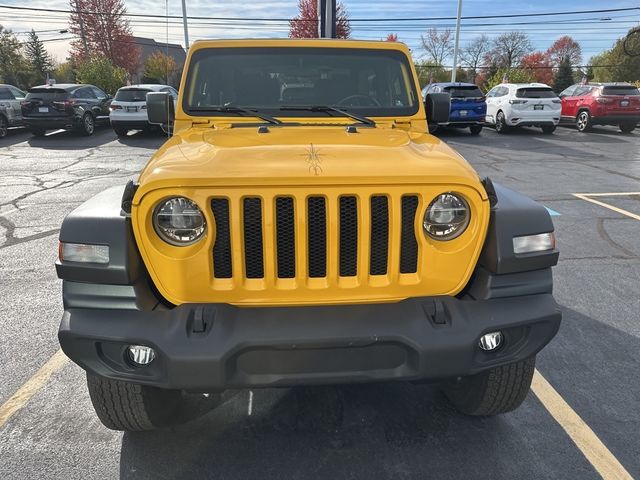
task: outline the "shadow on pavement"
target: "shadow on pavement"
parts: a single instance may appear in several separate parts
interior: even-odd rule
[[[83,150],[98,147],[114,140],[116,136],[110,126],[97,126],[92,136],[85,136],[78,132],[71,130],[62,130],[50,131],[43,137],[29,136],[27,141],[31,147],[38,148],[56,150]]]
[[[117,142],[123,145],[141,148],[145,148],[155,150],[159,148],[163,143],[167,141],[168,137],[160,131],[145,131],[142,130],[138,131],[130,131],[128,135],[123,137],[117,137]]]
[[[395,478],[600,478],[561,428],[532,393],[517,411],[494,418],[473,418],[460,415],[451,407],[435,385],[415,385],[403,382],[377,384],[257,390],[253,391],[252,414],[248,415],[249,392],[243,391],[202,418],[174,428],[148,433],[128,433],[123,436],[120,465],[121,478],[319,478],[380,479]],[[561,333],[542,354],[538,365],[543,374],[596,433],[632,474],[640,470],[640,460],[633,454],[638,444],[638,418],[633,412],[640,399],[640,386],[629,384],[637,376],[639,339],[566,308]]]
[[[0,139],[0,149],[4,147],[8,147],[16,144],[24,142],[31,138],[31,134],[23,128],[12,128],[8,130],[6,137]]]

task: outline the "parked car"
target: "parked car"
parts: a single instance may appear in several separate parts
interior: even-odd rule
[[[6,136],[10,127],[16,127],[21,126],[23,122],[20,102],[25,99],[25,92],[11,85],[4,84],[0,84],[0,139]]]
[[[111,125],[118,136],[125,136],[130,129],[145,130],[152,127],[148,121],[146,101],[146,94],[150,92],[167,92],[173,99],[174,107],[176,104],[178,93],[173,87],[166,85],[141,84],[123,87],[118,90],[110,106],[110,121]]]
[[[442,126],[460,128],[469,128],[471,133],[474,135],[480,134],[484,124],[487,107],[485,97],[480,89],[475,84],[455,82],[457,83],[445,82],[447,83],[434,83],[427,85],[422,91],[423,101],[428,93],[449,93],[451,98],[449,122],[440,123],[435,127]],[[435,130],[432,125],[431,132]]]
[[[629,133],[633,131],[640,122],[640,89],[628,83],[592,83],[590,84],[579,84],[573,85],[560,93],[562,104],[562,120],[574,123],[580,132],[585,132],[591,129],[593,125],[618,125],[622,132]]]
[[[505,83],[496,86],[488,92],[486,97],[487,107],[486,122],[493,125],[498,133],[505,133],[513,127],[528,126],[540,127],[544,133],[549,134],[554,132],[560,120],[561,102],[558,97],[548,85],[540,83],[514,84]]]
[[[60,84],[52,86],[46,85],[29,88],[25,100],[21,102],[24,123],[35,136],[43,136],[47,130],[58,129],[74,129],[85,135],[92,135],[97,124],[106,124],[109,119],[109,107],[112,97],[93,85],[79,84]]]

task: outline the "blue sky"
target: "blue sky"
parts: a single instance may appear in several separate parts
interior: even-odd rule
[[[491,36],[514,29],[521,30],[529,34],[536,48],[544,51],[555,38],[565,34],[571,35],[582,44],[584,61],[608,47],[631,27],[640,23],[640,10],[571,16],[484,20],[464,20],[462,26],[461,45],[484,32]],[[556,2],[549,0],[526,1],[504,0],[463,0],[463,15],[493,15],[635,7],[640,6],[637,1],[615,1],[589,0]],[[456,14],[457,0],[424,1],[412,0],[343,0],[351,19],[394,18],[449,17]],[[223,2],[214,0],[187,0],[188,15],[193,16],[256,18],[290,18],[297,13],[297,0],[228,0]],[[420,33],[432,26],[440,28],[454,27],[454,21],[421,21],[399,22],[390,21],[382,23],[352,22],[353,38],[382,39],[389,33],[397,33],[400,39],[411,47],[416,57],[421,55],[419,44]],[[234,22],[233,26],[205,24],[194,19],[190,24],[190,39],[207,38],[258,37],[286,37],[288,32],[287,23]],[[0,23],[17,32],[24,32],[32,28],[38,31],[65,28],[65,15],[10,11],[0,9]],[[165,13],[165,3],[161,0],[125,0],[129,13],[149,13],[160,15]],[[137,19],[131,23],[135,35],[155,38],[162,42],[166,37],[165,26]],[[0,4],[44,8],[69,9],[67,0],[0,0]],[[65,58],[68,48],[68,40],[46,42],[47,47],[60,61]],[[169,42],[183,43],[182,26],[177,22],[169,25]],[[181,15],[181,0],[169,0],[169,14]],[[41,32],[41,39],[54,39],[69,36],[55,32]],[[524,25],[513,25],[513,23],[534,22]]]

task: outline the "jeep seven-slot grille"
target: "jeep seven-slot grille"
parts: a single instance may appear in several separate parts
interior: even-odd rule
[[[232,209],[228,198],[214,198],[211,203],[216,235],[212,253],[214,278],[229,279],[234,277],[232,258],[242,259],[242,275],[248,279],[264,279],[266,271],[272,271],[277,278],[286,279],[299,277],[324,278],[333,270],[341,277],[354,277],[365,272],[373,276],[390,274],[390,246],[398,245],[396,273],[408,274],[417,272],[419,247],[415,232],[419,201],[416,195],[406,195],[399,198],[400,211],[393,212],[391,198],[384,195],[373,195],[367,198],[345,195],[334,197],[316,195],[303,198],[284,196],[265,198],[257,196],[243,197],[237,209]],[[233,239],[243,247],[239,256],[231,251]],[[329,252],[330,236],[336,240],[337,252]],[[363,238],[369,242],[368,251],[361,252]],[[273,262],[272,270],[265,268],[266,262]],[[399,222],[393,222],[393,216],[400,216]],[[265,209],[265,201],[269,203],[273,207]],[[330,266],[328,262],[335,262],[335,270]],[[264,245],[273,245],[273,249],[266,249]],[[267,235],[274,238],[269,242]],[[366,270],[359,272],[363,265]]]

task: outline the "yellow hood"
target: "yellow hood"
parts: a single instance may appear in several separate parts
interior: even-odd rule
[[[374,128],[358,128],[356,133],[348,133],[345,126],[285,126],[270,127],[268,133],[259,133],[257,127],[223,128],[192,128],[181,132],[170,139],[150,161],[140,176],[140,187],[136,195],[135,204],[149,191],[169,187],[300,185],[315,186],[325,185],[358,184],[362,185],[416,183],[465,185],[475,189],[484,200],[486,195],[475,172],[462,157],[434,136],[418,132],[385,126]]]

